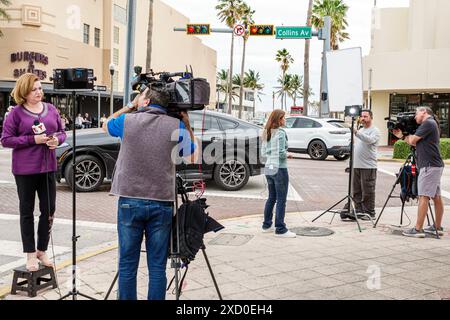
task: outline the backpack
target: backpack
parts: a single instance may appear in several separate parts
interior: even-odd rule
[[[186,202],[182,204],[177,213],[179,226],[179,248],[178,252],[181,260],[186,265],[195,259],[195,257],[198,252],[203,246],[203,240],[206,229],[207,221],[209,217],[205,211],[206,207],[206,199],[199,199],[194,201],[187,200]],[[177,234],[176,225],[177,217],[173,218],[172,228],[174,244],[177,244]]]
[[[418,174],[416,171],[415,164],[410,165],[404,165],[399,173],[399,177],[401,188],[401,192],[400,197],[403,202],[407,202],[411,199],[416,199],[418,195],[418,191],[417,182]],[[413,168],[414,165],[414,170]]]
[[[179,293],[181,296],[184,280],[185,280],[190,262],[194,260],[196,255],[200,249],[205,250],[203,239],[205,234],[212,231],[217,232],[225,227],[209,216],[206,210],[209,206],[206,203],[206,199],[201,198],[194,201],[190,201],[185,191],[181,192],[183,203],[177,211],[177,215],[173,218],[172,229],[173,248],[169,247],[169,257],[179,257],[182,262],[181,268],[185,268],[186,269],[179,285]],[[177,251],[177,244],[178,240],[177,235],[177,220],[178,218],[179,232],[179,246]],[[169,290],[175,278],[174,276],[166,289]]]

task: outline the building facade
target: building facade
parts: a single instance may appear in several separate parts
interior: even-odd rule
[[[127,0],[12,0],[12,4],[5,9],[11,20],[0,20],[0,28],[5,36],[0,39],[0,117],[4,114],[8,106],[15,104],[9,95],[17,77],[26,72],[34,72],[43,82],[47,101],[53,102],[64,113],[71,114],[70,108],[72,104],[69,96],[54,91],[50,79],[54,69],[80,67],[93,69],[97,78],[96,85],[107,86],[107,92],[79,93],[78,100],[81,114],[87,113],[96,118],[98,117],[98,102],[100,101],[100,114],[109,115],[111,77],[109,69],[110,62],[116,66],[113,84],[115,110],[123,105],[124,72],[126,48],[127,14]],[[206,78],[211,86],[211,97],[210,106],[214,109],[217,59],[216,51],[204,45],[198,37],[188,36],[184,33],[172,31],[174,27],[184,27],[190,20],[159,0],[154,0],[152,9],[149,0],[137,0],[134,64],[142,66],[144,71],[149,69],[172,72],[185,71],[187,66],[192,66],[196,77]]]
[[[364,76],[364,87],[367,104],[369,105],[368,98],[370,92],[370,102],[375,118],[375,124],[382,132],[382,144],[386,145],[394,143],[395,139],[387,130],[385,118],[396,115],[401,112],[415,111],[416,107],[420,105],[430,106],[437,116],[440,124],[442,137],[449,137],[450,81],[450,39],[449,35],[450,27],[450,1],[442,0],[410,0],[410,7],[404,8],[374,8],[372,34],[372,44],[370,54],[363,59]]]

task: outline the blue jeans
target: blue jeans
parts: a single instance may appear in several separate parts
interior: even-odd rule
[[[267,229],[271,227],[273,223],[273,210],[276,202],[275,232],[278,234],[285,234],[288,230],[284,222],[286,205],[287,196],[289,184],[289,177],[287,168],[281,168],[267,169],[266,167],[266,177],[268,184],[269,196],[265,206],[263,228]]]
[[[173,210],[173,203],[138,199],[125,198],[121,197],[118,204],[118,225],[119,247],[119,275],[118,285],[119,287],[119,300],[137,300],[137,274],[143,236],[145,233],[145,242],[147,254],[147,264],[149,276],[148,296],[148,300],[165,300],[166,288],[167,283],[166,274],[166,269],[172,222]]]

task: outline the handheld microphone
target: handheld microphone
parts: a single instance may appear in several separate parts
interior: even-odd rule
[[[45,133],[46,133],[46,129],[45,125],[38,120],[36,120],[35,119],[34,124],[32,127],[33,133],[36,135],[41,135]]]

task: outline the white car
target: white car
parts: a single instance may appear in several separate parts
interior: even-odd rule
[[[349,158],[351,137],[350,129],[343,120],[337,119],[323,118],[319,119],[302,116],[298,117],[287,117],[285,130],[288,136],[289,152],[310,154],[308,155],[315,160],[324,160],[329,156],[333,156],[338,160],[345,160]]]

